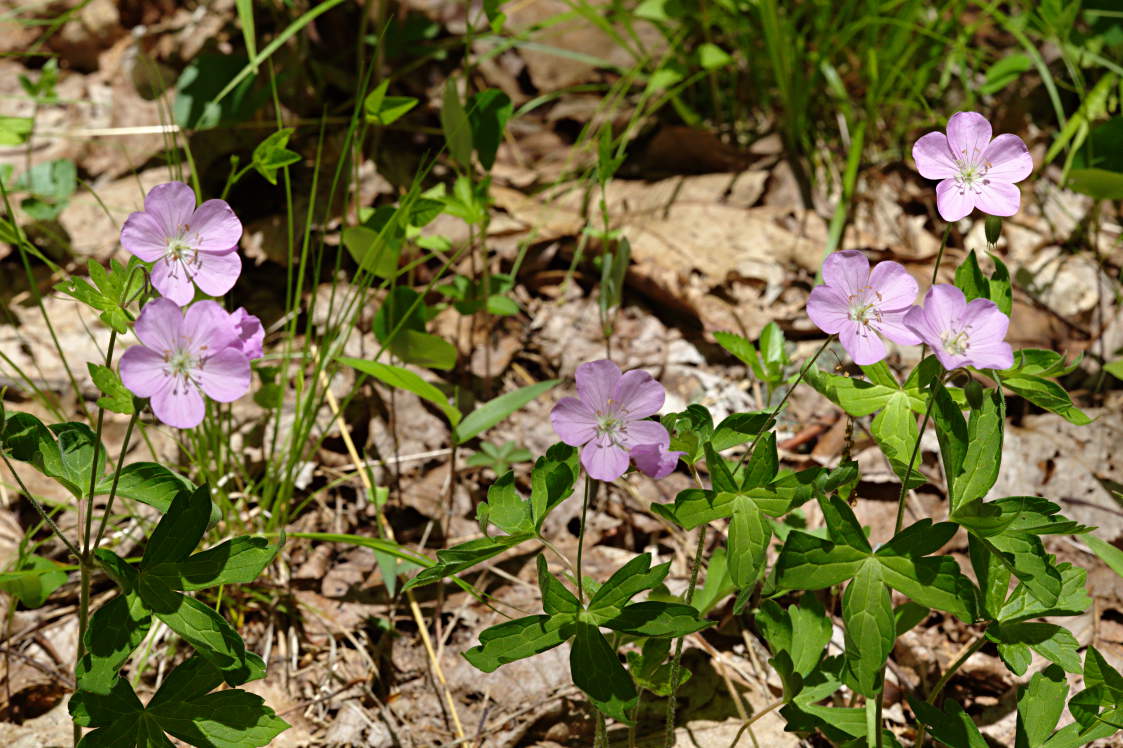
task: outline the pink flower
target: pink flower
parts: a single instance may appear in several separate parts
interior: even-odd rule
[[[248,314],[244,307],[241,307],[229,315],[238,336],[231,345],[242,352],[248,360],[254,360],[263,356],[264,329],[258,317]]]
[[[146,195],[144,211],[131,213],[121,230],[121,242],[125,249],[145,262],[153,262],[152,283],[160,293],[180,306],[188,304],[194,297],[193,283],[210,296],[221,296],[232,288],[240,273],[241,261],[236,251],[243,227],[228,204],[221,200],[208,200],[196,208],[194,193],[187,185],[180,182],[169,182],[155,187]]]
[[[956,221],[970,214],[974,208],[995,216],[1010,216],[1018,211],[1020,203],[1020,193],[1015,184],[1029,176],[1033,168],[1032,159],[1023,140],[1014,134],[1002,134],[992,140],[992,126],[983,116],[975,112],[959,112],[950,118],[947,125],[947,134],[932,132],[921,137],[913,146],[913,157],[920,173],[924,178],[941,180],[936,188],[938,211],[945,221]]]
[[[137,396],[150,398],[153,411],[160,421],[176,428],[190,428],[200,424],[205,414],[203,394],[218,402],[230,402],[244,395],[250,387],[250,367],[248,358],[240,349],[238,333],[231,316],[215,302],[206,300],[194,304],[184,312],[171,299],[159,298],[151,301],[143,309],[135,325],[135,332],[143,345],[130,347],[121,358],[120,371],[123,384]]]
[[[938,284],[929,289],[922,307],[913,307],[905,316],[904,323],[930,346],[945,369],[951,370],[965,365],[977,368],[1006,369],[1013,365],[1012,347],[1004,341],[1010,320],[993,302],[985,299],[977,299],[967,302],[964,293],[957,287],[947,284]]]
[[[562,398],[553,409],[550,417],[555,430],[565,443],[581,448],[581,462],[590,477],[607,481],[616,480],[628,470],[629,456],[637,458],[636,466],[653,477],[662,477],[672,471],[680,453],[667,451],[670,440],[667,430],[660,423],[646,419],[659,411],[665,400],[665,389],[646,372],[633,370],[623,374],[613,362],[605,359],[581,364],[576,370],[576,382],[579,398]]]
[[[878,263],[871,272],[868,259],[860,252],[852,250],[831,253],[822,264],[823,284],[812,289],[807,305],[808,317],[824,332],[838,335],[843,346],[858,365],[876,364],[887,356],[887,350],[882,337],[904,345],[920,344],[920,339],[902,323],[904,314],[915,301],[919,285],[901,264],[890,261]]]

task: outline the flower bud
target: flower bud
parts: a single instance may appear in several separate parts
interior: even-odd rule
[[[964,388],[965,397],[968,403],[973,410],[978,410],[982,408],[983,400],[983,389],[980,383],[974,379],[970,379],[966,384]]]
[[[992,215],[988,215],[985,221],[985,234],[988,244],[992,245],[996,245],[1001,235],[1002,223],[1001,217]]]

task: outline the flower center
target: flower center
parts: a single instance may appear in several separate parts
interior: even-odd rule
[[[191,271],[199,265],[199,253],[194,243],[190,241],[187,235],[190,227],[184,224],[176,235],[168,238],[164,258],[170,267],[170,274],[174,277],[182,267],[186,277],[191,278],[195,274]]]
[[[867,286],[848,297],[848,316],[850,320],[858,323],[864,327],[872,329],[872,325],[883,321],[880,306],[882,299],[879,293],[871,287]]]
[[[188,384],[198,389],[200,385],[197,379],[203,359],[196,357],[188,348],[181,348],[164,353],[165,367],[165,375],[174,380],[173,391],[176,395],[187,388]]]
[[[982,153],[975,147],[969,155],[965,148],[961,157],[955,161],[959,172],[955,179],[960,194],[970,191],[980,195],[982,187],[989,183],[987,175],[993,164],[982,159]]]
[[[962,356],[966,354],[970,346],[969,330],[969,326],[959,331],[946,331],[941,337],[941,341],[945,351],[951,355]]]
[[[614,400],[609,400],[607,410],[596,412],[597,425],[596,430],[598,436],[608,436],[615,445],[622,446],[622,438],[626,435],[627,427],[626,422],[622,415],[614,406]]]

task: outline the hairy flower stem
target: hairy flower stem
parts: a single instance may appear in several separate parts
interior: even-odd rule
[[[912,451],[908,467],[902,482],[898,503],[894,535],[898,534],[902,531],[907,496],[909,488],[909,482],[918,457],[924,432],[929,422],[934,404],[934,397],[930,397],[918,434],[917,440]]]
[[[90,550],[91,554],[99,546],[107,526],[117,491],[121,473],[132,435],[140,414],[140,409],[135,409],[131,417],[124,436],[106,505],[95,537]]]
[[[586,474],[585,487],[579,532],[576,566],[577,586],[577,596],[580,603],[584,606],[583,587],[583,547],[586,528],[588,507],[597,490],[597,481]]]
[[[930,285],[936,284],[937,275],[947,244],[950,235],[951,223],[947,221],[945,228],[933,268]]]
[[[926,699],[927,704],[934,705],[939,694],[951,678],[964,663],[986,643],[986,637],[981,633],[977,640],[968,647],[962,653],[941,676]],[[923,748],[926,735],[926,727],[922,722],[918,727],[917,736],[914,742],[914,748]]]
[[[672,748],[674,741],[675,715],[677,704],[678,677],[685,637],[681,636],[676,641],[675,651],[671,662],[670,679],[671,691],[668,698],[666,717],[665,748]],[[690,605],[696,588],[698,576],[705,544],[706,532],[708,525],[704,524],[699,527],[697,543],[691,571],[690,581],[685,598],[685,604]]]
[[[835,338],[832,334],[802,367],[795,381],[785,394],[778,405],[773,410],[769,419],[769,423],[774,422],[796,388],[802,381],[810,367],[814,365],[817,360]],[[750,458],[763,435],[768,432],[768,428],[763,428],[754,438],[749,447],[742,455],[736,467],[733,472],[742,467],[746,460]]]

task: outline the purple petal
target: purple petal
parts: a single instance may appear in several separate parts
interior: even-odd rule
[[[151,215],[165,239],[179,235],[182,226],[188,223],[195,208],[195,194],[189,186],[181,182],[170,182],[155,186],[145,197],[145,212]]]
[[[931,132],[918,139],[911,150],[918,171],[925,179],[941,179],[956,176],[959,172],[948,143],[947,137],[942,132]]]
[[[917,345],[924,341],[904,323],[903,318],[908,311],[918,307],[910,307],[909,309],[883,312],[881,320],[874,325],[878,332],[884,337],[900,345]]]
[[[134,331],[141,343],[160,354],[170,353],[178,348],[183,319],[182,311],[174,302],[166,298],[157,298],[147,303],[142,310],[134,326]]]
[[[123,247],[129,252],[145,262],[154,262],[163,257],[167,250],[169,236],[165,234],[159,222],[152,214],[144,212],[133,212],[126,220],[121,231],[120,240]]]
[[[195,386],[188,384],[176,384],[173,380],[169,380],[168,384],[152,396],[151,401],[152,410],[161,422],[177,428],[191,428],[201,423],[205,413],[205,405],[201,394]]]
[[[656,414],[663,406],[666,394],[664,387],[645,371],[639,370],[632,370],[623,374],[615,386],[614,396],[620,412],[630,418],[644,418]]]
[[[204,393],[213,400],[220,402],[230,402],[238,399],[249,391],[251,378],[249,361],[241,352],[234,348],[225,348],[206,358],[199,370],[199,380]]]
[[[919,306],[915,306],[905,312],[902,322],[905,327],[930,346],[934,348],[938,346],[940,339],[939,332],[933,328],[923,308]]]
[[[944,220],[950,222],[959,220],[970,214],[975,206],[974,193],[961,187],[954,179],[945,179],[938,184],[936,190],[938,211]]]
[[[1005,182],[987,179],[979,187],[980,193],[975,200],[976,206],[985,213],[997,216],[1007,216],[1014,215],[1020,207],[1020,191],[1015,185]]]
[[[563,442],[571,446],[582,446],[594,438],[596,434],[597,418],[593,410],[586,404],[577,398],[569,397],[561,399],[557,402],[551,412],[551,421],[555,431]]]
[[[845,295],[838,289],[825,285],[820,285],[812,289],[806,307],[807,315],[818,328],[829,334],[836,334],[841,330],[843,325],[849,322],[849,302]]]
[[[590,478],[606,481],[615,480],[626,472],[629,462],[628,453],[623,449],[609,442],[602,445],[600,439],[591,441],[581,449],[581,462]]]
[[[150,397],[167,385],[170,379],[165,372],[166,361],[162,355],[154,350],[143,345],[130,347],[122,356],[120,362],[120,375],[125,387],[138,397]]]
[[[654,479],[661,479],[673,472],[677,465],[679,458],[686,452],[678,451],[667,451],[654,444],[645,444],[634,447],[629,454],[638,469]]]
[[[962,326],[961,319],[966,310],[967,303],[964,293],[958,288],[949,284],[937,284],[929,289],[924,300],[924,313],[931,328],[938,338],[945,333],[954,330],[958,331]]]
[[[216,302],[209,300],[203,300],[192,305],[185,314],[181,334],[186,344],[195,354],[204,356],[227,347],[238,340],[238,332],[230,315]]]
[[[249,313],[241,307],[231,314],[231,320],[234,325],[239,337],[232,345],[236,346],[250,361],[254,360],[263,356],[263,344],[265,332],[259,318]]]
[[[205,202],[196,209],[190,219],[188,237],[192,237],[191,246],[202,252],[224,253],[236,247],[242,235],[242,224],[230,206],[223,200],[212,199]]]
[[[856,364],[861,365],[871,365],[884,359],[887,355],[887,350],[884,343],[877,334],[856,323],[852,323],[843,327],[839,335],[841,343]]]
[[[620,440],[627,449],[644,444],[655,444],[664,449],[669,446],[670,438],[666,428],[659,422],[648,420],[638,420],[627,424],[626,428],[620,435]]]
[[[197,259],[199,263],[195,270],[193,279],[197,286],[205,293],[211,296],[221,296],[232,288],[239,277],[242,265],[239,255],[235,250],[221,254],[208,252],[200,252]]]
[[[151,276],[152,283],[159,293],[179,306],[187,306],[195,296],[195,288],[181,262],[175,262],[167,260],[160,260],[155,263],[152,269]]]
[[[999,343],[1005,339],[1011,319],[999,309],[995,303],[989,300],[980,298],[968,302],[960,319],[962,323],[970,326],[970,338],[972,350],[975,346],[987,346]]]
[[[976,112],[959,112],[950,118],[947,125],[947,140],[955,160],[966,160],[976,163],[981,161],[983,154],[991,141],[992,133],[992,127],[985,117]]]
[[[946,351],[942,346],[942,342],[938,341],[931,345],[933,352],[944,368],[949,371],[969,364],[968,357],[961,355],[954,355]]]
[[[996,369],[1000,370],[1010,368],[1013,364],[1013,354],[1011,346],[1007,343],[1003,342],[977,348],[973,346],[969,351],[969,365],[979,369]]]
[[[824,260],[822,268],[822,275],[826,284],[839,290],[846,296],[857,294],[869,283],[869,261],[863,253],[855,250],[845,250],[832,253]]]
[[[595,411],[603,413],[609,411],[609,405],[615,393],[616,386],[621,377],[620,369],[616,364],[606,359],[584,363],[577,367],[576,374],[576,385],[580,398],[591,408]]]
[[[984,151],[983,158],[989,165],[987,172],[987,178],[1005,182],[1015,183],[1027,178],[1033,171],[1033,161],[1027,147],[1021,138],[1009,133],[997,136]]]
[[[887,310],[899,310],[910,306],[915,303],[918,292],[918,283],[899,262],[883,261],[874,266],[869,278],[869,284],[877,294],[878,308],[883,312]]]

